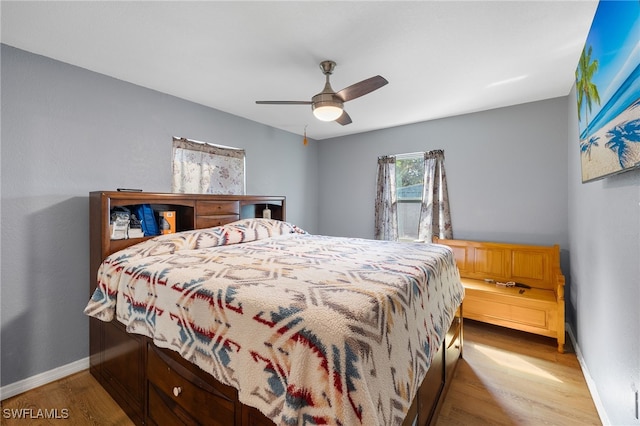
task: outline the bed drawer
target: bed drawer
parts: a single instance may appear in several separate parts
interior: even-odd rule
[[[240,211],[239,201],[197,201],[196,206],[196,215],[199,216],[224,215],[232,214],[239,215]]]
[[[239,220],[239,215],[218,215],[214,216],[198,216],[196,219],[196,228],[199,229],[208,228],[212,227],[219,226]]]
[[[197,424],[206,419],[206,424],[223,426],[236,424],[238,413],[238,408],[234,402],[236,398],[235,389],[219,384],[214,385],[213,378],[211,383],[200,378],[177,360],[172,358],[176,356],[149,344],[147,369],[149,400],[147,410],[149,419],[159,424],[168,424],[171,418],[180,419],[183,424]]]
[[[201,229],[219,226],[239,220],[240,216],[240,205],[238,201],[197,201],[196,206],[196,228]]]
[[[436,354],[418,391],[418,401],[417,412],[419,425],[426,425],[431,424],[434,416],[438,401],[445,384],[445,377],[444,354],[446,349],[442,346]]]

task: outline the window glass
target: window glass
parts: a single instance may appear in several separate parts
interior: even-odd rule
[[[399,240],[418,240],[418,225],[419,221],[423,189],[424,169],[424,153],[414,153],[412,154],[404,154],[396,156],[396,173],[398,234]]]

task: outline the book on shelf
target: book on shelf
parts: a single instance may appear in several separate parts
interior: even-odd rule
[[[159,211],[159,227],[162,234],[170,234],[176,232],[176,211]]]
[[[129,228],[128,233],[128,238],[140,238],[144,237],[144,233],[141,228]]]

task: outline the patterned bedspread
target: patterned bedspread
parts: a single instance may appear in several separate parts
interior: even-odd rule
[[[419,243],[402,243],[311,235],[285,222],[254,218],[215,228],[159,236],[106,257],[98,272],[98,285],[84,313],[105,321],[116,319],[126,325],[128,332],[150,336],[158,347],[170,348],[215,377],[219,381],[238,389],[240,402],[255,407],[278,424],[400,425],[464,295],[451,250],[445,246]]]

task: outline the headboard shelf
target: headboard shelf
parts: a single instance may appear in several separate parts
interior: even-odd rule
[[[90,212],[91,270],[94,275],[99,265],[105,257],[115,252],[142,241],[147,238],[111,239],[110,220],[111,210],[116,207],[126,207],[130,209],[142,204],[149,204],[156,214],[162,211],[176,211],[176,232],[217,226],[245,218],[262,217],[262,211],[268,205],[272,219],[286,220],[286,200],[285,196],[190,194],[113,191],[96,191],[90,193]],[[94,282],[90,290],[96,287]],[[98,251],[93,248],[101,247]]]

